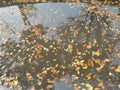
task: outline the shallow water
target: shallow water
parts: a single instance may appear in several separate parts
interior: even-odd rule
[[[66,19],[66,18],[77,17],[82,11],[82,5],[84,4],[66,3],[46,3],[44,4],[40,4],[26,5],[21,8],[19,6],[15,6],[7,7],[0,8],[0,42],[1,44],[6,42],[7,40],[8,42],[8,38],[12,38],[10,39],[14,40],[19,43],[20,41],[20,35],[22,34],[23,30],[26,30],[26,28],[34,27],[35,25],[40,24],[44,27],[46,28],[47,32],[43,37],[44,39],[44,37],[50,40],[56,39],[60,37],[59,36],[55,36],[57,32],[56,30],[62,25],[65,25],[60,23],[67,22]],[[61,81],[59,82],[58,83],[56,79],[54,85],[55,86],[55,90],[73,90],[73,89],[72,85],[69,89],[66,85],[68,84],[68,86],[72,84],[71,79],[69,75],[65,75],[66,78],[70,80],[67,81],[67,83]],[[110,12],[113,16],[117,16],[119,11],[118,7],[110,6],[104,6],[105,9]],[[116,31],[117,30],[119,33],[120,25],[120,20],[113,20],[114,24],[112,24]],[[120,63],[120,58],[117,56],[115,56],[114,60],[112,63],[116,65],[119,65]],[[24,14],[22,17],[22,12],[19,10],[22,9]],[[70,28],[69,24],[71,24],[71,22],[67,24]],[[2,55],[5,53],[1,52],[0,54]],[[28,24],[26,26],[26,22],[30,24]],[[21,18],[23,17],[28,17],[26,18]],[[86,57],[88,57],[87,54]],[[60,29],[62,29],[61,27]],[[58,62],[57,64],[59,64]],[[84,38],[83,39],[84,41]],[[119,48],[119,45],[118,46]],[[26,55],[27,57],[27,54]],[[66,64],[67,66],[67,63]]]

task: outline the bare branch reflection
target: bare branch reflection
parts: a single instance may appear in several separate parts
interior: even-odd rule
[[[83,11],[78,16],[74,17],[68,17],[65,22],[60,23],[56,30],[56,35],[59,37],[51,39],[44,37],[48,32],[47,31],[49,28],[39,24],[35,26],[30,25],[29,21],[25,14],[21,10],[21,12],[25,25],[27,25],[32,26],[29,29],[22,31],[19,43],[14,40],[10,39],[4,43],[0,47],[4,53],[0,57],[0,79],[2,84],[6,86],[14,88],[19,85],[22,87],[22,90],[26,90],[30,88],[34,88],[36,90],[41,90],[39,89],[48,90],[54,90],[54,82],[56,81],[60,82],[61,78],[69,74],[72,77],[73,87],[77,90],[85,88],[88,90],[101,89],[99,90],[108,89],[119,89],[120,77],[119,72],[120,74],[120,66],[114,65],[113,66],[112,61],[120,49],[116,47],[119,42],[119,38],[117,34],[116,30],[113,26],[111,18],[109,12],[105,11],[100,5],[89,4],[86,8],[83,8]],[[20,10],[23,9],[23,6],[19,6]],[[67,80],[63,80],[66,82],[67,84]],[[68,85],[68,89],[70,88]]]

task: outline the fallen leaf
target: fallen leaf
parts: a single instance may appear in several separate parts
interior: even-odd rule
[[[106,86],[110,87],[114,87],[115,85],[112,83],[110,83]]]
[[[51,70],[52,73],[56,73],[57,71],[55,67],[54,66]]]
[[[83,67],[81,68],[86,69],[88,68],[88,65],[87,64],[83,64]]]

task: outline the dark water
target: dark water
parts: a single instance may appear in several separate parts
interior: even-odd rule
[[[14,86],[14,84],[6,84],[11,77],[18,77],[18,81],[14,79],[12,80],[20,83],[18,84],[24,88],[22,90],[30,89],[32,85],[38,90],[43,87],[43,90],[47,90],[46,86],[47,87],[55,86],[54,87],[55,90],[79,90],[83,89],[88,90],[92,90],[98,88],[101,90],[105,90],[111,88],[118,90],[120,87],[119,76],[119,72],[115,71],[120,64],[120,41],[119,43],[120,37],[119,38],[120,30],[120,16],[118,16],[119,11],[118,7],[112,6],[96,7],[97,10],[93,12],[91,8],[89,11],[89,5],[85,4],[67,3],[48,3],[46,4],[39,4],[27,5],[15,6],[0,8],[0,38],[1,50],[0,54],[1,80],[1,84],[8,86]],[[48,83],[48,78],[50,81],[54,81],[54,83]],[[5,79],[2,77],[5,76]],[[105,13],[108,12],[109,14]]]

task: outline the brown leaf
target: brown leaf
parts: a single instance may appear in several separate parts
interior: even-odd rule
[[[51,70],[52,73],[56,73],[57,71],[55,67],[54,66]]]
[[[112,83],[110,83],[106,86],[110,87],[114,87],[115,85]]]

